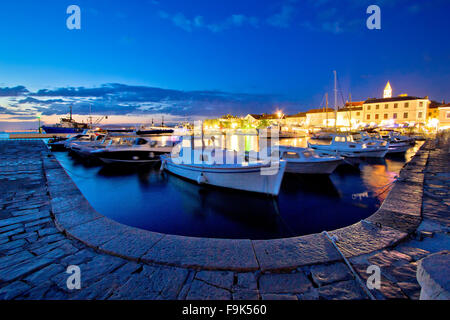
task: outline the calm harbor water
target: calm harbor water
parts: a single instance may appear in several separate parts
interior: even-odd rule
[[[172,234],[201,237],[266,239],[304,235],[338,228],[352,224],[371,215],[379,206],[388,192],[389,187],[405,162],[410,159],[421,144],[417,144],[403,156],[370,161],[361,163],[359,168],[341,167],[328,177],[304,176],[285,174],[279,197],[275,199],[267,196],[202,186],[159,171],[159,165],[152,167],[145,166],[130,168],[107,167],[88,165],[72,157],[66,152],[54,152],[57,158],[94,208],[100,213],[120,223],[152,231]],[[306,146],[306,138],[280,140],[281,145]],[[254,137],[249,137],[244,145],[246,149],[254,147]],[[225,143],[230,147],[238,140],[234,139]]]

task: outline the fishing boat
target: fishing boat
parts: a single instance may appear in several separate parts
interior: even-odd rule
[[[171,141],[161,142],[142,137],[138,137],[136,138],[121,138],[119,143],[111,145],[111,146],[92,151],[90,154],[101,160],[104,164],[145,164],[160,161],[160,156],[167,153],[170,153],[173,147],[173,143]]]
[[[330,144],[314,144],[308,141],[308,146],[322,154],[327,155],[334,155],[346,157],[351,158],[360,158],[365,157],[384,158],[388,150],[388,146],[386,142],[382,143],[367,143],[360,141],[354,141],[353,135],[343,134],[333,134],[332,139]]]
[[[89,125],[88,123],[84,123],[76,122],[72,117],[72,107],[70,107],[70,110],[69,117],[65,118],[60,118],[60,123],[52,126],[42,126],[43,131],[48,134],[69,134],[80,133],[87,129],[89,129]]]
[[[239,158],[236,152],[222,149],[205,150],[195,152],[192,148],[184,147],[180,151],[167,155],[160,156],[162,163],[161,168],[173,174],[195,182],[199,184],[266,194],[274,196],[278,195],[283,177],[286,167],[286,161],[282,160],[277,161],[278,165],[276,168],[272,167],[270,162],[259,160],[249,161]],[[220,157],[217,155],[222,155],[222,161],[215,161]],[[184,161],[184,157],[190,159],[189,161]]]
[[[287,161],[286,172],[290,173],[307,174],[330,174],[343,162],[343,158],[339,156],[327,156],[318,154],[314,149],[309,148],[305,148],[285,146],[279,146],[280,159]]]

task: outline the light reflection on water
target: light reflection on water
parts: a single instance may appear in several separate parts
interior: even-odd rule
[[[416,145],[403,156],[365,162],[357,169],[349,167],[341,167],[329,177],[305,176],[286,174],[278,198],[274,199],[268,196],[201,186],[166,173],[160,173],[159,166],[126,168],[91,166],[74,159],[65,152],[56,152],[55,155],[89,201],[98,212],[114,220],[135,227],[164,233],[204,237],[265,239],[295,236],[336,229],[356,222],[369,216],[378,208],[388,191],[381,193],[393,180],[407,159],[413,155],[420,145]],[[256,136],[235,136],[225,141],[219,139],[215,142],[233,149],[241,147],[247,150],[257,150],[259,144]],[[279,144],[305,147],[307,138],[282,139]],[[352,194],[368,192],[368,197],[354,198]]]

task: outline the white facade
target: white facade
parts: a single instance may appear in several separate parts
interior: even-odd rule
[[[425,123],[427,118],[427,111],[430,101],[428,98],[417,98],[411,97],[411,99],[405,99],[404,97],[400,97],[397,101],[395,98],[386,99],[386,102],[382,99],[368,100],[363,104],[363,116],[362,121],[369,124],[374,123],[382,125],[396,123],[407,123],[412,124],[421,123]]]

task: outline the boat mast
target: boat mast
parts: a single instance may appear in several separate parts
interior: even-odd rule
[[[333,71],[334,75],[334,98],[335,116],[334,128],[336,133],[337,131],[337,75],[335,70]]]
[[[89,115],[90,129],[92,129],[92,114],[91,116],[92,108],[92,104],[89,105],[90,108]]]
[[[70,121],[72,121],[72,105],[70,105]]]
[[[350,92],[349,94],[349,100],[350,104],[349,109],[349,127],[350,131],[352,129],[352,125],[351,121],[352,117],[351,118],[352,106],[352,97]]]
[[[325,93],[326,107],[326,129],[328,129],[328,93]]]

